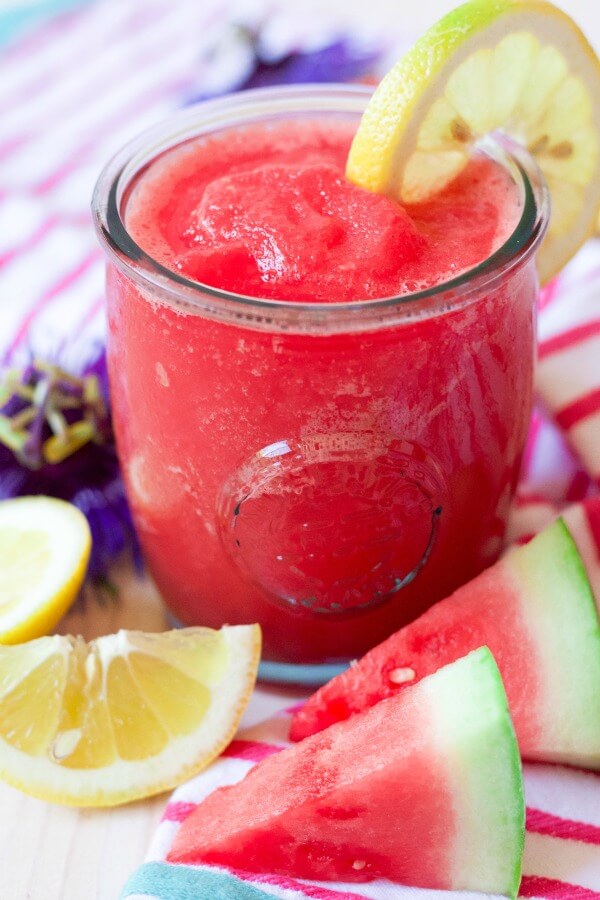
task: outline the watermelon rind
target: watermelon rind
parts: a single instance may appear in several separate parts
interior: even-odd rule
[[[600,621],[595,600],[583,562],[572,535],[563,519],[559,519],[526,545],[511,553],[505,561],[523,595],[522,612],[527,621],[528,630],[535,638],[538,672],[545,689],[538,694],[541,707],[539,713],[540,731],[534,750],[528,752],[528,758],[600,769]]]
[[[474,651],[420,682],[420,689],[430,694],[430,702],[434,711],[434,722],[446,751],[450,776],[454,784],[450,792],[454,798],[457,829],[452,864],[453,871],[452,882],[456,889],[480,885],[488,893],[515,898],[519,887],[525,830],[525,810],[521,762],[517,742],[499,669],[489,649],[485,647]]]

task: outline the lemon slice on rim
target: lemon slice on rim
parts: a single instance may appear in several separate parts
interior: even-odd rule
[[[552,215],[548,233],[539,253],[538,265],[542,282],[556,274],[595,229],[600,210],[600,62],[574,21],[546,0],[473,0],[457,8],[432,27],[385,76],[368,104],[351,147],[346,170],[347,178],[364,188],[410,203],[427,199],[451,181],[466,164],[473,147],[483,136],[499,129],[528,148],[542,170],[550,190]]]
[[[84,578],[91,548],[91,535],[86,517],[72,504],[51,497],[36,496],[0,501],[0,643],[13,643],[34,638],[50,632],[74,601]]]
[[[158,634],[122,631],[85,644],[82,638],[54,635],[16,646],[0,646],[0,777],[29,794],[39,798],[71,805],[103,806],[123,803],[170,789],[208,765],[231,740],[253,688],[260,654],[261,637],[259,625],[226,627],[217,632],[207,628],[192,628]]]

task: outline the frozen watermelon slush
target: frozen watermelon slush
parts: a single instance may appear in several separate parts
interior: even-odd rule
[[[192,279],[234,293],[275,300],[332,303],[390,297],[437,285],[485,260],[512,235],[521,215],[521,198],[508,173],[486,156],[474,157],[465,171],[443,192],[425,204],[406,208],[390,198],[357,187],[345,178],[344,171],[355,125],[292,120],[277,124],[249,126],[187,144],[157,161],[135,187],[127,205],[126,222],[131,235],[149,254],[169,268]]]
[[[359,88],[255,91],[185,113],[187,127],[138,144],[104,173],[107,204],[109,359],[117,440],[131,505],[150,571],[177,619],[188,624],[262,623],[266,661],[304,666],[337,663],[354,658],[492,563],[500,551],[530,416],[537,286],[534,257],[540,219],[534,186],[515,163],[482,153],[434,200],[407,208],[349,183],[343,176],[347,152],[368,93]],[[287,671],[276,667],[266,673],[284,677]]]

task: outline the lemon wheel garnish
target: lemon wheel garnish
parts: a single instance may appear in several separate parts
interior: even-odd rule
[[[529,149],[545,176],[551,194],[552,214],[548,233],[539,253],[538,264],[542,281],[546,281],[566,263],[595,228],[600,210],[600,62],[576,24],[564,13],[543,0],[473,0],[455,9],[430,29],[383,79],[365,110],[348,156],[347,178],[368,190],[393,196],[405,203],[419,202],[435,194],[463,169],[473,148],[485,135],[500,129]]]
[[[86,517],[72,504],[50,497],[36,496],[0,501],[0,643],[14,643],[35,638],[51,631],[76,598],[84,578],[91,548],[91,536]]]
[[[16,646],[0,646],[0,777],[34,797],[71,805],[102,806],[122,803],[170,789],[209,764],[231,740],[255,683],[261,643],[260,628],[255,625],[226,627],[217,632],[207,628],[192,628],[158,634],[122,631],[85,644],[82,638],[54,635]]]

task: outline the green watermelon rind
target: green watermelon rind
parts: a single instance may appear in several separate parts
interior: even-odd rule
[[[448,769],[453,785],[451,793],[459,826],[452,859],[452,883],[455,890],[473,888],[474,884],[488,893],[515,898],[519,888],[525,832],[525,808],[521,761],[516,737],[500,672],[490,650],[483,646],[420,682],[420,690],[429,693],[436,729],[440,729],[440,740],[452,756],[448,761]]]
[[[519,590],[526,599],[521,605],[529,633],[533,636],[545,688],[542,699],[541,730],[534,755],[528,753],[528,758],[600,769],[600,620],[597,607],[584,564],[572,534],[563,519],[559,518],[530,542],[508,556],[504,561]]]

